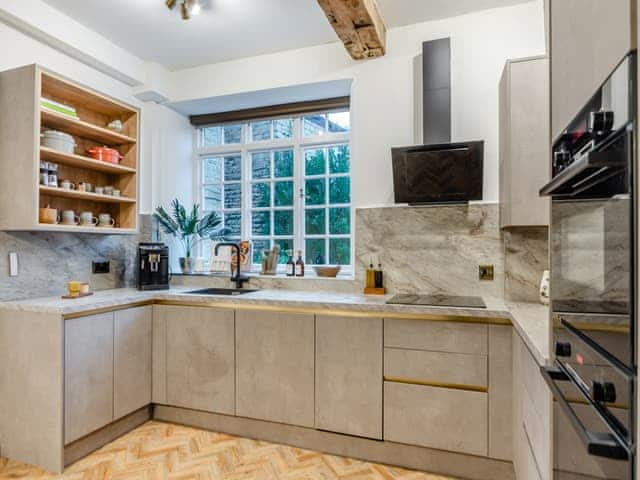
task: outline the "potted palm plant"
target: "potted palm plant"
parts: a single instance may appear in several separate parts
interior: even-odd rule
[[[179,257],[180,267],[183,273],[192,273],[194,269],[194,249],[203,240],[214,238],[222,238],[227,230],[220,226],[222,221],[219,215],[214,212],[208,213],[200,219],[200,205],[194,204],[190,213],[187,213],[185,208],[178,199],[174,199],[171,205],[171,216],[162,206],[158,206],[153,216],[158,220],[165,234],[178,238],[182,244],[184,251],[184,257]]]

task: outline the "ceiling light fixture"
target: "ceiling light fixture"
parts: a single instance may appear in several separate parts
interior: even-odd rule
[[[187,20],[191,18],[191,16],[199,14],[201,10],[201,6],[198,0],[182,0],[180,4],[180,13],[183,20]],[[177,3],[177,0],[165,0],[165,5],[171,10],[173,10]]]

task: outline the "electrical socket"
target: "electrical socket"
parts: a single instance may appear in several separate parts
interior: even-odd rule
[[[494,280],[494,265],[479,265],[479,280],[484,281],[490,281]]]
[[[93,261],[92,264],[92,273],[97,274],[105,274],[110,272],[110,263],[107,259],[107,261]]]

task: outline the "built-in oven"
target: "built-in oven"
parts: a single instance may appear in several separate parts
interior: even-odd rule
[[[552,151],[552,180],[541,189],[541,194],[551,196],[550,254],[551,264],[551,306],[553,314],[553,336],[555,357],[553,367],[543,369],[543,374],[554,395],[554,479],[634,479],[636,371],[635,253],[636,249],[635,212],[636,56],[633,52],[624,59],[554,143]]]

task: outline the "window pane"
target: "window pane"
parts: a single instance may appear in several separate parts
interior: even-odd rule
[[[224,126],[224,144],[233,144],[241,142],[241,132],[242,128],[240,124],[236,125],[230,125]]]
[[[326,264],[326,252],[325,239],[306,239],[305,244],[305,262],[308,264],[322,265]]]
[[[289,118],[290,119],[278,119],[273,121],[273,136],[275,139],[284,138],[291,138],[293,135],[293,120]]]
[[[234,183],[232,184],[226,184],[224,187],[224,209],[237,209],[241,208],[241,185],[238,183]]]
[[[204,211],[220,210],[221,206],[221,186],[217,185],[204,187]]]
[[[348,145],[342,145],[338,146],[329,148],[329,172],[333,174],[340,173],[348,173],[350,168],[350,150]]]
[[[350,265],[350,240],[346,238],[340,238],[336,239],[329,239],[330,247],[330,264],[341,265]]]
[[[204,183],[220,183],[222,179],[222,163],[221,158],[217,157],[213,158],[208,158],[204,159]]]
[[[325,165],[325,155],[323,149],[315,149],[311,150],[305,150],[305,176],[318,175],[325,174],[326,170]]]
[[[271,206],[270,195],[270,183],[256,183],[252,185],[252,207],[257,208],[263,208]]]
[[[277,178],[289,177],[293,177],[294,172],[293,155],[293,150],[286,150],[282,151],[278,151],[274,152],[274,176]]]
[[[326,210],[323,208],[319,209],[305,209],[305,233],[308,235],[322,235],[326,233]]]
[[[293,239],[277,239],[274,243],[280,246],[279,264],[286,264],[288,257],[288,252],[293,250]]]
[[[274,204],[276,207],[293,206],[293,191],[294,185],[292,181],[286,181],[284,182],[275,182],[274,193]]]
[[[325,204],[326,196],[326,180],[323,178],[319,179],[311,179],[305,181],[305,190],[306,192],[305,201],[307,205],[320,205]]]
[[[274,211],[274,235],[280,236],[293,235],[293,210],[285,210],[281,211]]]
[[[348,177],[334,177],[329,179],[330,203],[335,204],[350,203],[350,181]]]
[[[270,170],[270,152],[257,152],[252,154],[252,179],[266,179],[271,177]]]
[[[329,226],[330,234],[350,234],[350,208],[331,208],[329,214]]]
[[[224,218],[225,223],[225,227],[231,229],[227,237],[238,238],[241,236],[241,215],[238,211],[238,213],[225,213]]]
[[[226,156],[224,159],[224,181],[237,181],[241,180],[241,155],[234,155],[232,156]]]
[[[271,139],[271,121],[260,121],[251,123],[251,129],[252,141],[258,141],[267,140]]]
[[[328,114],[328,128],[329,132],[336,133],[348,132],[350,129],[350,111],[344,112],[337,112]]]
[[[326,119],[325,115],[315,115],[311,116],[304,117],[303,122],[303,136],[310,136],[321,135],[325,133],[326,125]]]
[[[207,127],[203,129],[202,134],[203,135],[202,140],[205,147],[221,145],[222,143],[222,129],[219,125],[215,127]]]
[[[270,240],[253,240],[253,263],[261,263],[263,254],[263,250],[270,250]]]
[[[259,212],[252,212],[252,234],[258,236],[267,236],[271,234],[270,216],[270,212],[266,211],[261,211]]]

